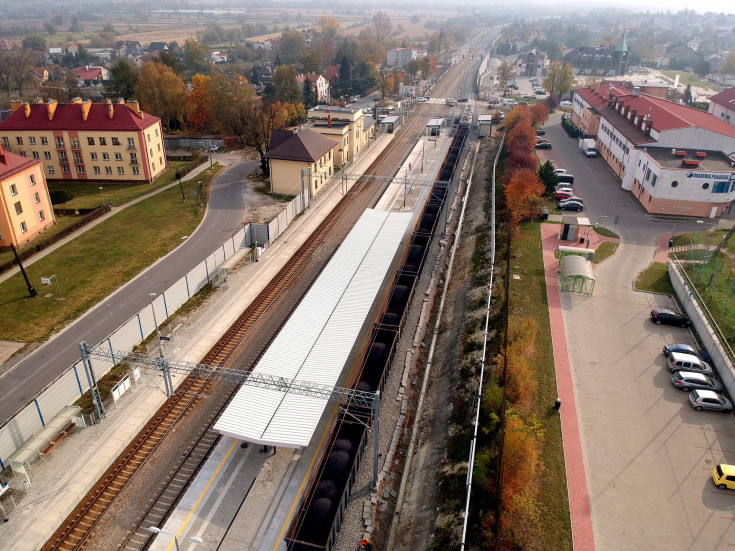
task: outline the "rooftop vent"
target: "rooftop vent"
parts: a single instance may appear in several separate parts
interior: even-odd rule
[[[696,152],[696,157],[702,159],[706,158],[707,156],[706,152]]]
[[[695,167],[699,166],[699,161],[695,160],[688,160],[684,159],[681,163],[683,167]]]
[[[686,155],[686,151],[684,150],[678,150],[680,151],[676,151],[675,155],[679,157],[685,157]]]

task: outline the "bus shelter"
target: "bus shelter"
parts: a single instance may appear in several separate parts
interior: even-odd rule
[[[574,293],[592,295],[595,282],[595,277],[592,268],[591,262],[582,256],[574,255],[567,255],[560,258],[561,266],[561,273],[560,290]]]

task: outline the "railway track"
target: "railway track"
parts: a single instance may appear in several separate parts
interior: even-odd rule
[[[193,442],[160,490],[121,548],[130,551],[145,548],[151,535],[146,528],[163,522],[217,442],[219,436],[211,427],[236,390],[237,385],[189,375],[181,384],[174,395],[161,408],[83,499],[77,507],[45,545],[43,551],[73,551],[90,548],[87,544],[96,527],[132,478],[152,455],[166,435],[184,415],[198,405],[198,397],[209,393],[215,384],[230,384],[231,388],[209,417],[200,437]],[[328,215],[294,255],[204,357],[202,363],[217,366],[222,365],[236,350],[238,345],[268,310],[278,303],[281,297],[293,287],[312,260],[315,252],[327,239],[340,244],[366,207],[374,205],[386,185],[368,177],[359,180]],[[394,176],[411,149],[425,122],[421,117],[410,117],[397,139],[366,171],[367,176]],[[320,270],[320,266],[313,274],[313,282]]]

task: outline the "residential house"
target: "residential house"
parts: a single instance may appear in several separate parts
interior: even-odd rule
[[[86,65],[88,66],[79,67],[75,69],[75,73],[80,83],[84,86],[102,85],[103,81],[110,80],[111,78],[109,70],[102,66]]]
[[[329,84],[324,76],[314,73],[300,74],[296,79],[303,85],[307,77],[316,91],[318,101],[327,101],[329,94]]]
[[[337,85],[339,81],[339,65],[330,65],[326,67],[325,77],[329,86],[333,87]]]
[[[49,81],[49,74],[48,70],[44,67],[37,67],[30,71],[31,76],[37,81],[40,82]]]
[[[165,42],[156,41],[149,44],[148,51],[152,53],[162,52],[167,51],[170,49],[167,43]]]
[[[77,56],[78,54],[79,47],[75,44],[70,44],[64,48],[64,53],[67,55],[73,56]]]
[[[735,86],[735,75],[731,74],[718,74],[711,74],[708,76],[708,80],[714,83],[724,87],[730,87]]]
[[[137,101],[96,103],[75,98],[70,104],[59,104],[54,100],[29,104],[11,100],[12,115],[0,124],[0,140],[4,148],[33,159],[42,161],[47,180],[78,182],[94,181],[124,183],[150,183],[162,173],[166,165],[166,158],[160,119],[141,111]]]
[[[303,128],[295,130],[277,130],[272,133],[267,156],[270,169],[271,192],[286,195],[299,195],[304,190],[311,196],[316,195],[333,174],[335,165],[334,158],[338,143],[332,139],[321,134],[309,128]]]
[[[710,103],[707,112],[718,118],[727,122],[732,125],[735,125],[735,86],[710,97],[709,99]]]
[[[223,64],[228,62],[228,59],[227,54],[224,54],[219,51],[214,51],[209,56],[211,61],[216,64]]]
[[[61,59],[64,55],[64,51],[62,48],[58,47],[53,47],[55,48],[49,48],[48,53],[48,58],[51,60],[57,61]]]
[[[646,66],[664,69],[668,68],[671,60],[670,57],[664,55],[660,55],[653,58],[646,60]]]
[[[123,58],[130,54],[135,55],[140,54],[142,49],[140,42],[133,40],[118,40],[115,44],[114,49],[116,53],[117,57]]]
[[[361,152],[367,148],[375,131],[374,120],[370,117],[366,117],[361,107],[355,107],[347,106],[343,107],[318,105],[308,111],[307,115],[312,129],[336,141],[339,145],[335,152],[335,166],[342,166],[358,159]]]
[[[532,50],[518,54],[516,61],[516,76],[534,76],[538,77],[545,76],[549,61],[544,53],[535,48]]]
[[[666,54],[670,59],[669,67],[684,69],[688,71],[693,71],[693,68],[701,58],[701,56],[688,46],[681,45],[679,46],[674,46],[667,49]]]
[[[29,241],[54,224],[55,219],[41,162],[6,151],[0,146],[0,247],[19,246]]]
[[[406,67],[409,61],[415,59],[419,59],[427,55],[427,51],[418,49],[406,48],[391,48],[386,53],[386,63],[387,67]]]
[[[601,46],[592,47],[588,46],[576,48],[563,56],[562,60],[572,66],[573,74],[578,75],[610,76],[621,75],[638,67],[640,63],[640,57],[628,50],[624,32],[615,47]]]
[[[620,178],[622,188],[630,191],[649,213],[658,214],[714,218],[730,212],[735,198],[735,159],[730,157],[735,150],[735,128],[717,116],[667,100],[640,93],[638,89],[630,90],[613,86],[600,86],[596,88],[578,89],[574,91],[572,121],[582,134],[595,139],[597,151]]]
[[[17,47],[18,47],[18,43],[10,40],[6,38],[0,38],[0,50],[11,50]]]
[[[87,51],[90,57],[97,60],[102,62],[106,61],[110,61],[115,55],[115,50],[111,48],[88,48]]]

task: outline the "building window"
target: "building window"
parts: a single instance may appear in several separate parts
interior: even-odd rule
[[[110,160],[109,153],[103,152],[103,161],[108,161]]]
[[[155,135],[157,138],[159,134],[158,132],[158,128],[156,128],[155,131]]]
[[[16,144],[19,145],[23,145],[23,138],[19,136],[17,136],[16,139]]]
[[[162,151],[161,150],[161,144],[159,143],[158,142],[157,147],[158,152]]]
[[[714,184],[712,188],[712,193],[727,193],[729,189],[729,182],[727,181],[719,181]]]
[[[151,141],[151,137],[150,134],[147,134],[147,141],[149,142]]]
[[[124,167],[119,166],[117,169],[118,175],[124,175]]]
[[[105,168],[105,174],[107,175],[111,175],[112,173],[112,168],[108,166],[106,167]]]
[[[64,148],[64,142],[63,137],[56,137],[56,142],[57,148]]]
[[[19,202],[14,203],[14,207],[15,209],[16,215],[18,215],[22,214],[23,211],[20,200]]]
[[[106,146],[106,138],[104,137],[100,137],[99,140],[99,144],[102,146]]]
[[[80,152],[74,152],[75,162],[78,163],[82,163],[82,157]]]
[[[98,166],[93,166],[93,170],[94,174],[100,174],[100,167]]]
[[[3,137],[2,140],[4,149],[5,148],[9,148],[9,141],[7,137]]]
[[[41,137],[41,145],[48,145],[48,141],[46,137]]]
[[[159,165],[160,163],[162,167],[164,163],[163,164],[163,160],[162,157],[159,157]]]
[[[120,145],[120,141],[119,141],[118,137],[112,137],[112,145],[114,146],[118,146]]]
[[[152,171],[155,171],[155,163],[153,163],[155,162],[151,163],[152,169]]]
[[[132,166],[132,171],[133,175],[139,175],[139,167],[135,166],[133,168]]]
[[[44,154],[44,159],[49,160],[51,159],[51,152],[47,151],[45,151]]]
[[[11,184],[10,187],[10,192],[11,196],[13,196],[17,195],[17,190],[15,184]]]
[[[68,161],[66,153],[63,151],[61,151],[59,157],[60,155],[60,161],[63,163],[67,163]]]
[[[35,137],[31,137],[33,136],[29,137],[29,144],[32,145],[36,145],[36,141]]]
[[[43,211],[39,211],[38,213],[39,221],[41,221],[41,222],[45,220],[45,216]]]
[[[91,154],[91,159],[92,161],[96,161],[97,159],[97,153],[93,152]]]
[[[50,174],[54,174],[55,172],[55,170],[53,166],[47,166],[47,172]]]
[[[65,174],[70,174],[70,171],[69,166],[65,165],[63,166],[62,167],[62,172]]]
[[[77,165],[76,168],[78,174],[83,174],[84,172],[84,166],[82,165]]]
[[[88,137],[87,140],[89,146],[94,146],[95,144],[94,138],[92,137]]]
[[[25,233],[27,231],[27,227],[25,223],[26,222],[22,222],[21,221],[20,226],[21,233]]]
[[[652,187],[655,187],[657,180],[657,175],[655,174],[653,174],[652,181],[651,183]]]
[[[137,164],[138,162],[136,153],[130,153],[130,163],[133,164]]]
[[[115,157],[116,161],[122,161],[122,154],[120,153],[115,153]]]
[[[24,151],[20,151],[19,154],[24,157],[26,157],[26,152]]]
[[[35,176],[33,175],[29,175],[29,182],[31,186],[34,186],[36,184],[35,180]]]
[[[78,138],[73,137],[72,139],[71,137],[72,149],[79,149],[79,142]]]
[[[40,157],[39,152],[35,151],[33,151],[32,154],[33,159],[40,159]]]
[[[153,151],[151,147],[149,150],[149,156],[152,157],[153,155]]]
[[[39,203],[40,201],[40,197],[38,192],[37,192],[33,194],[34,201],[35,203]]]
[[[135,143],[134,138],[128,138],[128,149],[135,149]]]

